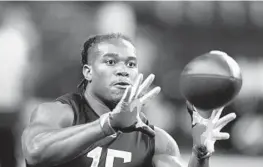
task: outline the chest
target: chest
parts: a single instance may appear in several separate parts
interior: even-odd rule
[[[107,137],[101,140],[96,142],[96,147],[90,150],[84,152],[79,156],[73,160],[61,167],[146,167],[151,166],[151,160],[153,155],[154,145],[154,139],[150,138],[146,135],[140,132],[133,132],[131,133],[121,133],[114,137],[112,136]],[[96,120],[99,118],[91,108],[87,105],[82,105],[76,109],[76,124],[81,124],[91,122]]]
[[[115,137],[109,137],[104,139],[97,142],[98,146],[91,150],[84,153],[69,163],[65,164],[66,165],[62,167],[144,167],[151,166],[152,150],[152,146],[147,137],[139,132],[135,132],[131,133],[123,133]]]

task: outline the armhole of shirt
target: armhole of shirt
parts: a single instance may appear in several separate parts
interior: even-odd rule
[[[155,152],[155,137],[149,137],[148,140],[149,140],[150,148],[150,156],[153,157]],[[147,119],[144,113],[140,113],[140,116],[143,122],[147,125],[152,129],[154,130],[154,125],[150,124],[149,120]]]
[[[151,150],[151,155],[153,158],[155,151],[155,137],[151,137],[153,138],[150,138]],[[150,124],[147,125],[151,127],[150,128],[154,130],[154,125]]]

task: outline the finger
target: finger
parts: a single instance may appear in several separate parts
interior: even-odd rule
[[[140,131],[145,134],[151,137],[154,137],[155,136],[155,132],[152,128],[148,126],[144,123],[142,121],[138,121],[138,123],[136,125],[136,130],[139,131]]]
[[[130,105],[130,111],[133,112],[134,112],[135,107],[136,108],[137,116],[139,119],[139,114],[141,110],[142,106],[142,105],[139,99],[135,99],[135,101],[134,99]]]
[[[160,93],[161,89],[160,87],[156,87],[150,91],[140,98],[140,100],[141,104],[145,105],[147,102],[155,97]]]
[[[191,117],[192,127],[196,125],[198,123],[206,125],[204,123],[205,119],[199,114],[193,104],[192,104],[188,101],[186,101],[187,110]]]
[[[224,132],[220,132],[216,134],[214,134],[214,139],[219,140],[226,140],[230,138],[230,137],[229,133]]]
[[[218,110],[213,110],[211,115],[210,118],[212,120],[215,118],[217,111]]]
[[[192,117],[192,126],[195,126],[197,124],[201,124],[207,126],[208,124],[209,122],[210,124],[210,120],[206,119],[201,116],[200,115],[198,112],[194,111]]]
[[[138,77],[137,77],[135,82],[132,88],[131,95],[130,94],[130,99],[128,100],[132,101],[135,97],[135,95],[136,95],[140,85],[142,81],[143,75],[141,74],[139,74]]]
[[[215,120],[218,121],[221,115],[224,108],[225,107],[220,107],[222,108],[217,109],[218,111],[215,117]]]
[[[220,130],[224,127],[230,122],[234,120],[236,118],[236,114],[235,113],[232,113],[228,114],[225,116],[219,119],[215,126],[216,129],[218,127]]]
[[[140,97],[140,95],[148,89],[152,83],[155,77],[155,75],[154,74],[150,74],[145,80],[139,88],[139,89],[135,97],[136,98]]]
[[[206,142],[207,149],[209,153],[213,153],[214,151],[214,146],[215,142],[210,140]]]
[[[129,87],[127,87],[122,97],[122,98],[119,103],[120,103],[120,104],[124,102],[127,103],[129,102],[129,98],[131,93],[131,89],[132,89],[130,85]]]
[[[193,104],[192,104],[188,101],[186,101],[186,104],[188,112],[192,117],[194,111],[196,111],[196,109]]]
[[[216,109],[212,112],[212,114],[210,118],[211,119],[215,122],[217,122],[221,115],[224,108],[225,107],[220,107],[222,108]]]

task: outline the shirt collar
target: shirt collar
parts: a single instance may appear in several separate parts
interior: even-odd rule
[[[97,98],[93,96],[88,92],[86,93],[84,93],[85,98],[88,102],[90,106],[94,111],[94,112],[100,116],[103,114],[110,112],[110,109],[105,105],[100,102]]]

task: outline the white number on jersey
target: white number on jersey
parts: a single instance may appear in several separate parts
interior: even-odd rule
[[[112,149],[107,149],[107,151],[106,162],[105,167],[113,167],[114,157],[119,158],[120,158],[124,159],[124,163],[132,162],[131,161],[132,156],[131,152],[123,151]],[[91,166],[92,167],[98,167],[100,158],[101,157],[102,149],[101,147],[97,147],[91,151],[87,154],[87,157],[93,158],[93,160]]]

